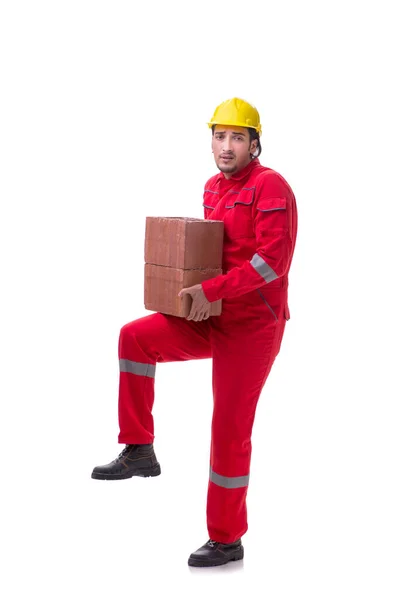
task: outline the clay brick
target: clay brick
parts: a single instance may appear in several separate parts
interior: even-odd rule
[[[145,246],[145,262],[147,263],[181,269],[210,269],[221,268],[222,260],[224,227],[222,221],[207,220],[183,217],[146,217]]]
[[[222,273],[222,269],[180,269],[151,264],[145,264],[145,276],[144,280],[145,294],[145,308],[149,310],[164,313],[181,317],[188,317],[192,302],[190,295],[185,295],[180,298],[177,295],[182,288],[198,284],[207,279],[213,278]],[[222,306],[222,301],[221,300],[211,303],[211,309],[210,316],[216,316],[221,314]]]

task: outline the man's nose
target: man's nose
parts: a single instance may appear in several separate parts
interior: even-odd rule
[[[228,151],[232,149],[232,141],[230,136],[225,136],[223,140],[222,147],[222,151]]]

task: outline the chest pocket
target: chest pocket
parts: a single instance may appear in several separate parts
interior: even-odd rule
[[[274,198],[268,198],[260,199],[257,204],[257,210],[261,212],[264,216],[263,223],[261,228],[265,234],[273,235],[274,234],[281,233],[285,230],[288,230],[290,238],[292,237],[292,230],[291,207],[290,202],[287,202],[286,198],[282,197],[276,197]]]
[[[232,239],[254,237],[253,214],[253,207],[255,192],[255,187],[251,188],[244,188],[239,192],[228,192],[225,198],[225,207],[224,224],[227,235]]]
[[[208,219],[218,203],[219,199],[219,195],[218,192],[206,189],[205,190],[203,196],[203,201],[204,213],[205,219]]]

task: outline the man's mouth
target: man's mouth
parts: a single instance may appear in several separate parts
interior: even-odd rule
[[[224,160],[231,160],[235,157],[231,155],[221,155],[221,158]]]

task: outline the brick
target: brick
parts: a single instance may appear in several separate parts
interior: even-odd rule
[[[224,227],[222,221],[207,220],[183,217],[146,217],[145,246],[145,262],[147,263],[181,269],[212,269],[221,268],[222,262]]]
[[[182,288],[198,284],[207,279],[213,278],[223,273],[221,268],[207,269],[180,269],[147,263],[145,266],[145,309],[181,317],[187,317],[190,311],[192,300],[189,294],[179,298],[177,295]],[[221,300],[211,303],[211,309],[210,316],[216,316],[221,314],[222,306],[222,301]]]

